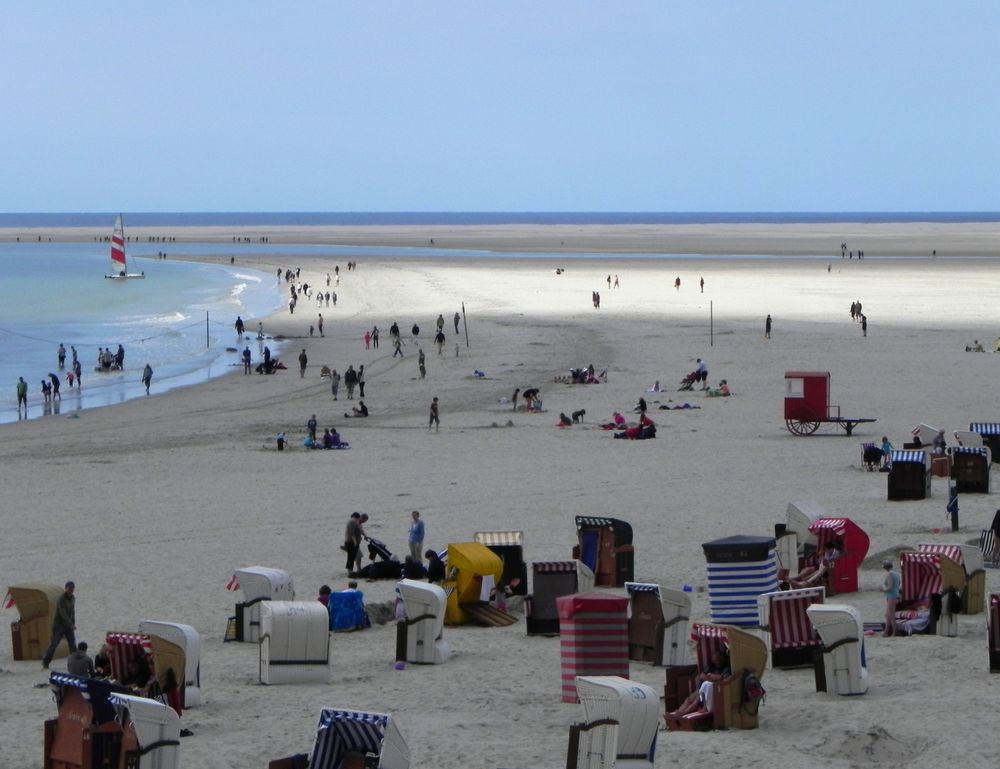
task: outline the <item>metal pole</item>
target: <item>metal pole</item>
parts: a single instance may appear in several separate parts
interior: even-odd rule
[[[210,348],[209,324],[209,311],[206,311],[206,349]]]
[[[714,309],[713,302],[714,301],[710,300],[710,347],[714,346]]]
[[[462,305],[463,327],[464,327],[465,337],[467,348],[470,346],[469,343],[468,329],[466,312],[464,302],[463,300]]]

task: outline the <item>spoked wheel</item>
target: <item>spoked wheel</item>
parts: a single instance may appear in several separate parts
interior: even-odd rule
[[[809,419],[790,419],[786,421],[786,426],[789,431],[796,435],[809,435],[815,432],[818,428],[820,423]]]

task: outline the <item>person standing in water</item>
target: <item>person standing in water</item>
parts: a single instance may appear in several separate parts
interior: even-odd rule
[[[141,380],[145,387],[146,394],[150,395],[150,386],[153,375],[153,370],[148,362],[144,368]]]

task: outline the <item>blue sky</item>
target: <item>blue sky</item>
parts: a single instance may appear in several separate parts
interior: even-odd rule
[[[637,2],[254,2],[59,2],[7,3],[0,59],[3,163],[0,211],[706,211],[867,211],[998,210],[1000,197],[1000,121],[998,117],[1000,3],[990,2]]]

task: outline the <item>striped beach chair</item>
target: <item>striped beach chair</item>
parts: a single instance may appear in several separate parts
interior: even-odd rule
[[[1000,451],[1000,423],[987,423],[972,422],[969,427],[969,432],[977,433],[981,436],[983,444],[991,449],[992,456],[997,456]]]
[[[124,682],[130,660],[144,656],[151,672],[150,682],[157,685],[150,687],[150,691],[162,690],[167,684],[168,671],[172,670],[179,685],[183,687],[186,667],[186,655],[182,647],[177,644],[152,634],[116,631],[107,633],[105,643],[109,648],[112,672],[112,677],[115,681]]]
[[[316,737],[308,766],[312,769],[338,769],[356,766],[383,769],[408,769],[410,762],[409,749],[391,715],[387,714],[324,708],[320,714]]]
[[[956,637],[958,628],[957,615],[951,611],[945,594],[951,591],[960,593],[964,584],[964,570],[949,557],[939,553],[904,551],[899,556],[902,575],[902,590],[897,612],[897,629],[901,626],[910,632]],[[925,611],[928,619],[926,626],[920,627]]]
[[[918,543],[917,551],[924,552],[938,553],[946,556],[963,568],[964,576],[964,584],[961,592],[963,605],[962,614],[969,615],[978,614],[984,612],[985,596],[985,565],[982,553],[976,546],[960,544],[934,543]]]
[[[991,451],[989,447],[955,446],[949,450],[952,462],[951,469],[951,476],[955,483],[957,493],[979,493],[988,494],[990,490]]]
[[[727,648],[732,675],[715,686],[713,712],[698,711],[678,719],[667,719],[668,730],[694,731],[709,726],[719,729],[735,728],[742,729],[758,728],[758,712],[744,708],[743,679],[746,671],[753,673],[758,679],[762,679],[767,661],[767,650],[763,641],[748,631],[736,627],[695,623],[692,627],[691,637],[698,661],[698,669],[702,669],[708,665],[714,652],[720,648]],[[693,690],[695,678],[691,677],[687,682],[688,688],[688,693]]]
[[[807,610],[810,605],[824,603],[826,590],[821,586],[793,590],[772,592],[758,596],[758,609],[759,629],[769,652],[771,665],[776,668],[789,668],[813,665],[815,652],[823,643],[808,617]]]
[[[687,648],[688,629],[691,607],[690,595],[682,591],[664,588],[654,583],[626,582],[625,588],[630,600],[629,633],[629,659],[669,666],[690,664]]]
[[[1000,673],[1000,594],[993,593],[989,595],[988,630],[988,645],[990,668],[990,673]]]
[[[559,618],[556,606],[556,599],[561,596],[590,591],[594,585],[594,575],[590,568],[577,559],[564,561],[537,561],[532,563],[532,578],[531,593],[525,600],[525,615],[527,635],[559,635]]]

